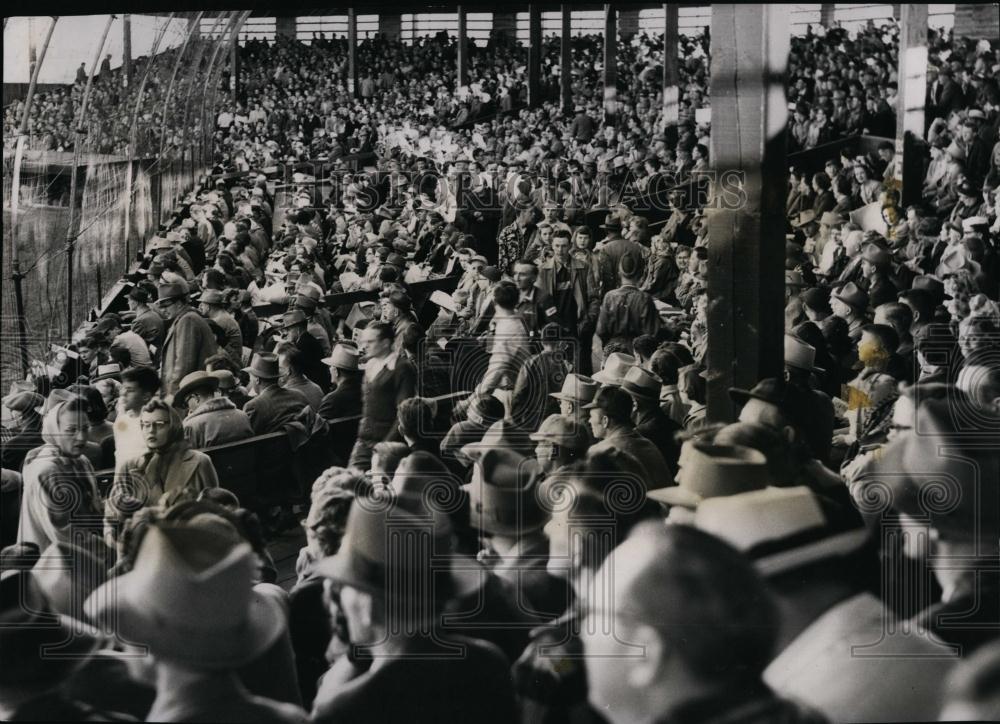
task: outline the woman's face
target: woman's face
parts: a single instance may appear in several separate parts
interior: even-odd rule
[[[140,426],[144,439],[148,448],[153,451],[161,450],[168,445],[170,437],[170,419],[168,413],[163,410],[155,410],[151,412],[142,412],[140,416]]]
[[[578,232],[574,237],[574,247],[579,250],[589,250],[591,242],[590,235],[584,232]]]
[[[81,411],[71,411],[64,406],[59,415],[59,432],[57,444],[61,452],[69,456],[76,457],[82,455],[86,446],[91,426],[86,414]]]

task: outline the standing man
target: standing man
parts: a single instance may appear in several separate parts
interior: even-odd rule
[[[179,280],[159,285],[157,306],[160,313],[171,326],[167,332],[162,351],[160,373],[164,394],[175,394],[183,378],[191,372],[205,368],[206,359],[217,352],[216,340],[208,324],[188,303],[187,296],[190,291],[186,282]]]
[[[599,290],[593,287],[591,271],[585,262],[570,255],[570,236],[563,232],[556,232],[552,240],[553,257],[539,265],[537,285],[552,298],[555,312],[549,320],[557,323],[564,338],[578,340],[578,346],[574,354],[576,371],[588,376],[593,371],[592,352],[593,337],[600,309]]]
[[[387,322],[375,321],[368,324],[361,333],[359,344],[365,367],[362,389],[362,417],[359,427],[358,436],[351,453],[348,466],[367,472],[370,465],[374,445],[398,433],[396,429],[397,419],[396,410],[401,402],[415,395],[416,385],[416,369],[406,358],[393,351],[394,335],[393,326]]]
[[[514,266],[514,280],[519,292],[519,296],[516,310],[521,316],[524,321],[530,335],[534,337],[538,336],[542,329],[557,314],[551,295],[536,285],[539,270],[535,264],[522,259],[516,262]]]
[[[621,286],[607,293],[601,306],[598,318],[596,332],[604,346],[615,340],[630,345],[632,339],[644,333],[654,337],[659,331],[662,323],[652,298],[649,294],[640,290],[638,286],[643,274],[642,260],[639,255],[629,252],[622,256],[618,268]]]

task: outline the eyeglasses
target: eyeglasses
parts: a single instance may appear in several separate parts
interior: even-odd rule
[[[140,421],[140,429],[144,430],[161,430],[170,425],[170,421]]]

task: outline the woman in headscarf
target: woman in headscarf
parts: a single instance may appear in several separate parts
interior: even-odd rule
[[[77,537],[80,532],[88,530],[98,536],[100,532],[94,521],[99,519],[101,509],[99,493],[93,467],[84,454],[90,429],[87,402],[82,398],[74,396],[54,403],[43,418],[41,435],[44,444],[27,453],[23,470],[23,495],[17,541],[36,543],[41,551],[54,543],[78,543]]]
[[[112,540],[117,538],[117,526],[122,524],[137,511],[148,506],[170,507],[184,500],[196,499],[203,489],[218,487],[218,478],[211,459],[206,454],[192,449],[185,437],[182,421],[177,411],[160,398],[154,398],[141,409],[140,426],[148,451],[143,455],[126,461],[116,470],[115,484],[108,498],[105,510],[105,525]]]

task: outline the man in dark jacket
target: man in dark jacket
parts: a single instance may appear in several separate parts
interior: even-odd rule
[[[188,285],[183,280],[159,285],[158,290],[158,310],[170,324],[161,353],[160,373],[164,394],[175,394],[183,378],[191,372],[205,368],[205,361],[218,350],[215,337],[207,321],[198,314],[188,303]]]
[[[592,343],[600,308],[600,290],[595,288],[597,283],[586,263],[570,256],[570,238],[564,233],[557,232],[552,239],[553,256],[539,265],[537,285],[552,299],[555,312],[550,320],[558,324],[565,339],[575,339],[576,349],[573,355],[575,369],[582,374],[589,375],[592,371]]]
[[[330,387],[330,379],[328,367],[323,363],[324,356],[321,344],[317,338],[307,331],[308,319],[304,312],[299,309],[293,309],[283,315],[282,324],[283,337],[284,341],[295,346],[302,353],[302,365],[305,376],[321,387],[324,392],[328,391]]]
[[[236,408],[233,402],[226,397],[217,397],[215,393],[220,383],[219,378],[206,371],[195,371],[185,377],[174,399],[174,406],[188,412],[183,423],[186,438],[194,448],[200,449],[248,438],[254,435],[247,414]]]
[[[278,383],[280,372],[277,356],[271,355],[257,355],[250,367],[244,369],[251,377],[258,391],[258,395],[246,403],[244,411],[249,419],[255,435],[281,431],[301,416],[309,403],[299,392],[282,388]]]
[[[680,448],[674,435],[682,429],[680,425],[669,417],[660,407],[660,395],[662,384],[658,377],[642,367],[635,366],[628,369],[621,388],[633,398],[635,408],[633,416],[636,431],[655,445],[670,467],[672,473],[676,471]]]
[[[413,365],[403,356],[393,351],[394,329],[390,323],[378,321],[368,324],[360,335],[359,347],[366,365],[362,385],[362,419],[359,426],[358,437],[351,452],[349,466],[364,470],[368,470],[374,445],[392,435],[398,435],[396,413],[398,406],[402,401],[415,395],[416,371]]]
[[[616,340],[630,343],[632,339],[642,334],[656,335],[662,325],[658,312],[650,295],[637,288],[643,272],[641,256],[629,253],[622,257],[619,266],[620,287],[607,293],[603,301],[598,318],[596,332],[603,345]]]

